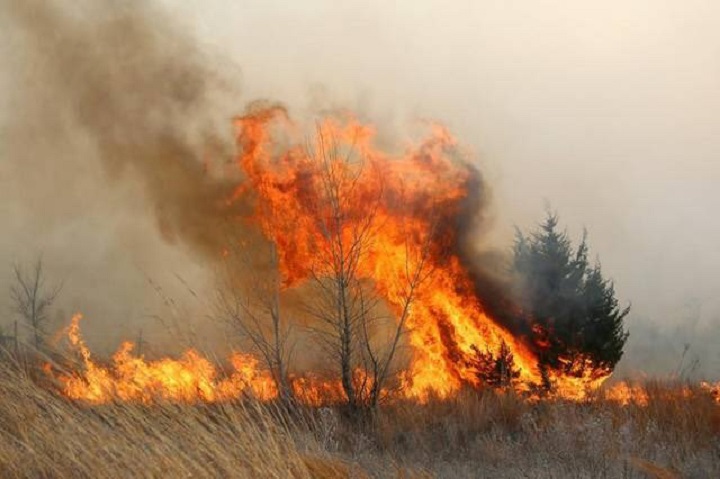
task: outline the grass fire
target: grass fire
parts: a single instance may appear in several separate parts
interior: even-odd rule
[[[720,381],[712,354],[698,354],[679,326],[672,334],[633,324],[668,303],[658,292],[685,298],[693,314],[681,324],[711,338],[712,302],[672,267],[675,248],[668,239],[654,257],[655,239],[623,238],[624,215],[649,228],[651,214],[634,212],[653,191],[640,192],[609,213],[622,184],[594,180],[614,158],[612,151],[596,162],[593,149],[576,147],[591,136],[572,137],[573,125],[533,120],[533,128],[556,128],[569,133],[548,143],[569,145],[579,159],[560,168],[547,161],[517,169],[505,162],[523,154],[522,140],[496,146],[524,123],[509,113],[517,104],[490,81],[485,94],[453,102],[453,79],[405,58],[415,51],[387,56],[410,72],[425,72],[426,82],[399,74],[383,79],[379,107],[367,96],[332,99],[319,85],[302,95],[283,89],[306,83],[285,56],[318,30],[335,39],[303,56],[321,80],[349,92],[360,88],[341,79],[347,61],[354,71],[384,59],[383,27],[359,11],[327,13],[342,29],[313,23],[302,8],[293,14],[269,16],[242,5],[242,42],[210,45],[203,21],[216,22],[208,10],[182,15],[187,6],[138,1],[62,3],[56,0],[8,0],[0,8],[9,59],[0,84],[12,93],[3,104],[0,201],[10,206],[0,216],[9,231],[0,251],[9,261],[7,316],[0,324],[0,469],[2,477],[658,477],[714,477],[720,475]],[[413,35],[411,7],[399,19],[375,4],[367,7],[409,42],[432,33],[458,55],[464,41],[442,25]],[[504,108],[496,119],[514,124],[506,131],[462,113],[474,102],[492,110],[495,101]],[[346,46],[356,22],[374,24],[380,38]],[[544,218],[516,219],[539,195],[554,202],[546,201]],[[636,281],[637,265],[675,278],[670,289],[660,277]],[[213,55],[240,50],[241,76],[230,59]],[[547,156],[559,152],[523,130]],[[296,35],[296,21],[317,27]],[[643,168],[647,185],[661,175]],[[443,65],[441,54],[421,58]],[[474,61],[496,54],[482,50]],[[634,144],[634,153],[653,155]],[[395,114],[403,104],[412,114]],[[636,252],[632,263],[623,248]]]

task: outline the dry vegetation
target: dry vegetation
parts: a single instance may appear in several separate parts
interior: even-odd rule
[[[151,407],[129,404],[121,404],[92,408],[73,403],[36,384],[30,377],[13,367],[1,366],[0,374],[0,477],[74,477],[78,478],[117,477],[310,477],[290,437],[253,406],[220,406],[210,407],[166,404]]]
[[[687,398],[675,384],[647,384],[648,406],[623,406],[598,398],[584,404],[553,401],[530,403],[513,394],[467,391],[450,401],[431,400],[428,404],[398,403],[381,407],[375,418],[359,423],[346,420],[341,410],[324,408],[281,413],[276,407],[247,401],[215,405],[155,405],[117,404],[93,407],[70,401],[7,361],[0,368],[0,477],[326,477],[617,477],[632,478],[655,477],[720,477],[720,407],[702,390]]]

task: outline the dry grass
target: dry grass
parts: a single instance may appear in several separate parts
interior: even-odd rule
[[[331,451],[354,460],[375,477],[397,477],[398,470],[435,477],[464,478],[517,478],[649,478],[699,478],[720,477],[720,407],[709,394],[697,388],[689,398],[682,390],[687,387],[672,383],[649,383],[644,387],[648,397],[648,406],[633,405],[623,406],[600,397],[586,403],[560,401],[528,402],[514,394],[468,391],[451,400],[432,400],[426,405],[405,402],[384,406],[372,425],[361,428],[344,423],[338,415],[336,427],[316,426],[315,431],[330,431],[330,438],[320,436],[318,440],[331,446]]]
[[[337,408],[309,409],[288,414],[252,402],[211,405],[159,404],[152,407],[126,404],[90,407],[67,401],[14,367],[0,364],[0,477],[52,478],[57,477],[275,477],[354,478],[377,477],[407,478],[454,477],[692,478],[720,477],[720,407],[699,390],[688,398],[676,384],[647,383],[648,405],[623,407],[600,398],[587,403],[553,402],[530,403],[513,394],[466,391],[450,401],[432,400],[426,405],[404,402],[384,406],[374,417],[360,423],[346,420]]]
[[[255,405],[188,406],[168,404],[149,407],[121,404],[92,408],[74,404],[38,386],[25,375],[10,367],[0,366],[0,477],[59,477],[88,478],[111,477],[312,477],[302,455],[298,451],[289,435],[270,420],[270,415]]]

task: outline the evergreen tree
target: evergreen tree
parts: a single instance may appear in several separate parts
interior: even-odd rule
[[[513,270],[525,318],[530,321],[530,329],[541,365],[564,370],[568,373],[581,373],[586,365],[583,359],[589,359],[593,368],[612,369],[620,359],[627,336],[622,324],[630,308],[619,309],[612,282],[603,278],[600,265],[590,266],[587,258],[588,248],[585,234],[578,247],[574,248],[566,232],[558,231],[558,216],[549,212],[547,217],[537,230],[529,235],[517,232],[514,248]]]
[[[624,329],[624,319],[630,311],[629,305],[623,309],[619,308],[612,281],[604,279],[602,275],[600,265],[596,265],[587,271],[583,291],[583,299],[585,310],[585,318],[580,336],[581,342],[581,350],[593,353],[593,357],[600,366],[612,369],[622,356],[623,348],[628,336]]]

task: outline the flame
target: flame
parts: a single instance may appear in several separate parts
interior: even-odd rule
[[[608,388],[604,393],[605,398],[623,405],[634,404],[641,406],[647,406],[650,400],[651,395],[645,385],[621,381]],[[674,386],[665,390],[661,387],[659,391],[677,397],[684,399],[691,398],[700,392],[709,395],[720,406],[720,382],[713,383],[705,381],[701,381],[695,386],[684,384]]]
[[[268,400],[277,396],[275,384],[270,374],[258,367],[258,361],[253,356],[237,353],[229,358],[234,370],[228,377],[220,378],[217,369],[210,361],[195,350],[188,350],[178,359],[165,358],[157,361],[147,361],[142,357],[133,355],[134,343],[124,342],[114,355],[110,366],[104,367],[97,364],[91,359],[91,354],[80,333],[81,314],[75,314],[68,329],[68,338],[75,351],[79,352],[83,365],[83,372],[60,376],[64,394],[71,398],[99,404],[117,400],[150,403],[160,400],[167,400],[179,402],[214,402],[238,398],[248,394],[261,400]]]
[[[78,313],[73,316],[66,333],[71,346],[81,359],[83,366],[82,370],[57,376],[67,397],[93,404],[100,404],[116,401],[131,401],[149,404],[161,401],[168,401],[186,403],[231,401],[249,396],[264,402],[278,398],[277,386],[270,372],[262,367],[254,355],[235,352],[228,358],[233,371],[224,375],[206,358],[193,349],[185,351],[179,359],[164,358],[156,361],[147,361],[142,357],[133,355],[134,343],[124,341],[112,357],[110,365],[103,367],[94,362],[81,334],[80,325],[82,315]],[[313,406],[318,406],[343,402],[344,393],[340,381],[311,374],[290,378],[294,397],[300,403]],[[367,378],[363,370],[355,370],[354,379],[357,384],[366,384]],[[52,367],[47,363],[44,368],[46,373],[53,375]]]
[[[341,209],[347,223],[342,226],[341,244],[353,244],[351,234],[368,223],[374,237],[358,261],[358,275],[374,282],[375,290],[398,315],[402,314],[409,272],[425,267],[431,272],[415,292],[407,323],[413,356],[410,368],[401,375],[403,390],[408,397],[425,400],[430,392],[439,397],[449,397],[464,384],[479,386],[478,377],[467,362],[477,349],[497,351],[503,343],[510,349],[520,374],[518,384],[522,390],[541,381],[537,357],[530,347],[491,317],[478,297],[468,271],[454,251],[464,205],[478,181],[478,172],[460,157],[456,139],[442,125],[430,125],[429,134],[400,154],[391,155],[374,148],[375,130],[349,116],[342,121],[332,118],[319,122],[311,147],[301,147],[302,142],[292,137],[298,131],[282,108],[263,108],[236,119],[239,150],[238,163],[256,197],[255,218],[268,238],[278,246],[281,271],[287,287],[295,286],[307,280],[316,267],[318,254],[332,249],[321,218],[329,216],[324,180],[328,174],[339,183],[343,199]],[[582,371],[552,372],[552,380],[561,396],[584,397],[586,391],[600,386],[611,373],[584,361]],[[246,186],[237,192],[238,196],[248,191]],[[351,185],[342,184],[349,177]]]
[[[464,383],[478,384],[477,377],[463,359],[473,354],[473,345],[495,350],[504,342],[509,346],[519,367],[522,382],[538,382],[537,360],[530,349],[490,317],[475,294],[470,275],[452,249],[456,244],[462,204],[478,174],[468,163],[458,160],[457,141],[443,126],[431,125],[428,136],[399,155],[389,155],[374,148],[375,131],[350,116],[343,121],[328,118],[320,123],[310,147],[301,147],[302,141],[290,141],[284,149],[277,147],[297,130],[282,109],[269,107],[236,119],[239,150],[238,163],[256,197],[255,218],[268,238],[278,246],[281,273],[286,287],[297,286],[307,280],[318,265],[318,254],[332,249],[321,219],[329,216],[324,180],[328,175],[337,180],[343,195],[341,209],[346,221],[339,233],[343,244],[352,244],[352,233],[365,226],[374,233],[358,261],[358,275],[374,282],[375,290],[399,316],[403,308],[410,272],[425,268],[432,272],[416,289],[407,322],[413,357],[409,370],[403,375],[404,391],[408,396],[423,399],[431,392],[441,397],[452,395]]]
[[[282,107],[259,107],[235,119],[238,152],[236,164],[244,179],[228,201],[229,207],[241,199],[251,198],[254,209],[250,219],[276,247],[283,288],[297,288],[315,277],[331,274],[324,258],[338,245],[351,248],[362,231],[362,250],[353,260],[354,274],[368,284],[398,318],[404,318],[411,355],[408,366],[397,376],[403,396],[424,402],[431,394],[444,399],[456,393],[463,385],[480,386],[480,380],[470,361],[478,350],[496,351],[508,347],[519,370],[518,389],[526,391],[543,381],[533,347],[501,325],[484,306],[469,271],[458,255],[459,232],[466,215],[465,208],[479,182],[479,173],[464,158],[455,138],[441,125],[431,124],[425,137],[395,154],[378,150],[374,128],[349,115],[321,120],[311,136],[294,124]],[[72,398],[101,403],[113,399],[148,402],[158,399],[213,402],[249,395],[268,400],[279,395],[271,373],[260,368],[256,357],[238,353],[229,358],[233,370],[225,375],[197,351],[189,350],[178,359],[147,360],[133,354],[133,343],[123,343],[107,368],[95,364],[79,332],[80,315],[75,316],[69,329],[70,342],[82,358],[84,372],[62,377],[65,393]],[[550,372],[549,377],[560,396],[580,400],[609,377],[610,371],[594,368],[589,360],[581,360],[580,366]],[[311,405],[332,402],[343,398],[341,382],[308,375],[293,378],[292,388],[298,399]],[[367,374],[359,368],[354,376],[367,385]]]
[[[300,376],[296,376],[291,379],[292,389],[295,400],[299,403],[316,407],[343,403],[345,399],[345,394],[341,383],[342,382],[310,373]],[[353,381],[357,389],[363,386],[363,384],[367,385],[368,378],[366,372],[360,369],[356,369],[353,373]]]
[[[605,391],[605,398],[618,403],[624,406],[630,404],[636,404],[642,406],[646,406],[649,400],[647,390],[639,385],[633,384],[623,381],[617,383]]]
[[[591,360],[582,357],[572,362],[564,358],[558,359],[562,366],[561,371],[549,371],[550,381],[554,383],[555,389],[554,394],[559,397],[572,400],[583,400],[588,398],[592,392],[598,389],[610,376],[612,371],[605,369],[595,367]]]
[[[720,382],[713,383],[705,381],[700,382],[700,388],[710,394],[714,398],[716,402],[720,405]]]
[[[100,404],[116,401],[130,401],[150,404],[160,401],[168,401],[186,403],[231,401],[250,396],[263,402],[278,398],[276,383],[269,371],[263,368],[257,358],[249,354],[233,353],[228,360],[233,370],[223,375],[210,361],[195,350],[189,349],[178,359],[165,358],[155,361],[146,361],[142,356],[132,356],[134,345],[130,342],[123,342],[107,367],[94,362],[81,334],[80,325],[82,314],[74,314],[67,332],[69,342],[82,361],[83,369],[71,373],[58,375],[64,394],[69,398],[93,404]],[[311,373],[289,378],[295,399],[299,403],[316,407],[344,403],[344,392],[340,381]],[[596,372],[593,379],[591,369],[585,369],[584,375],[555,377],[561,384],[549,398],[559,398],[574,401],[581,401],[594,397],[591,393],[598,389],[607,377]],[[624,406],[630,405],[648,406],[650,396],[646,385],[621,381],[604,390],[601,397]],[[720,383],[701,381],[698,387],[683,386],[669,389],[668,394],[678,395],[683,398],[690,398],[699,391],[707,394],[720,406]],[[358,387],[368,381],[366,373],[358,368],[354,373],[354,381]],[[401,376],[401,384],[406,387],[414,385],[405,370]],[[47,363],[43,368],[47,374],[54,375],[52,367]],[[409,395],[422,402],[428,398]],[[432,389],[437,396],[442,397],[442,392]],[[403,396],[408,396],[406,389],[401,389]]]

